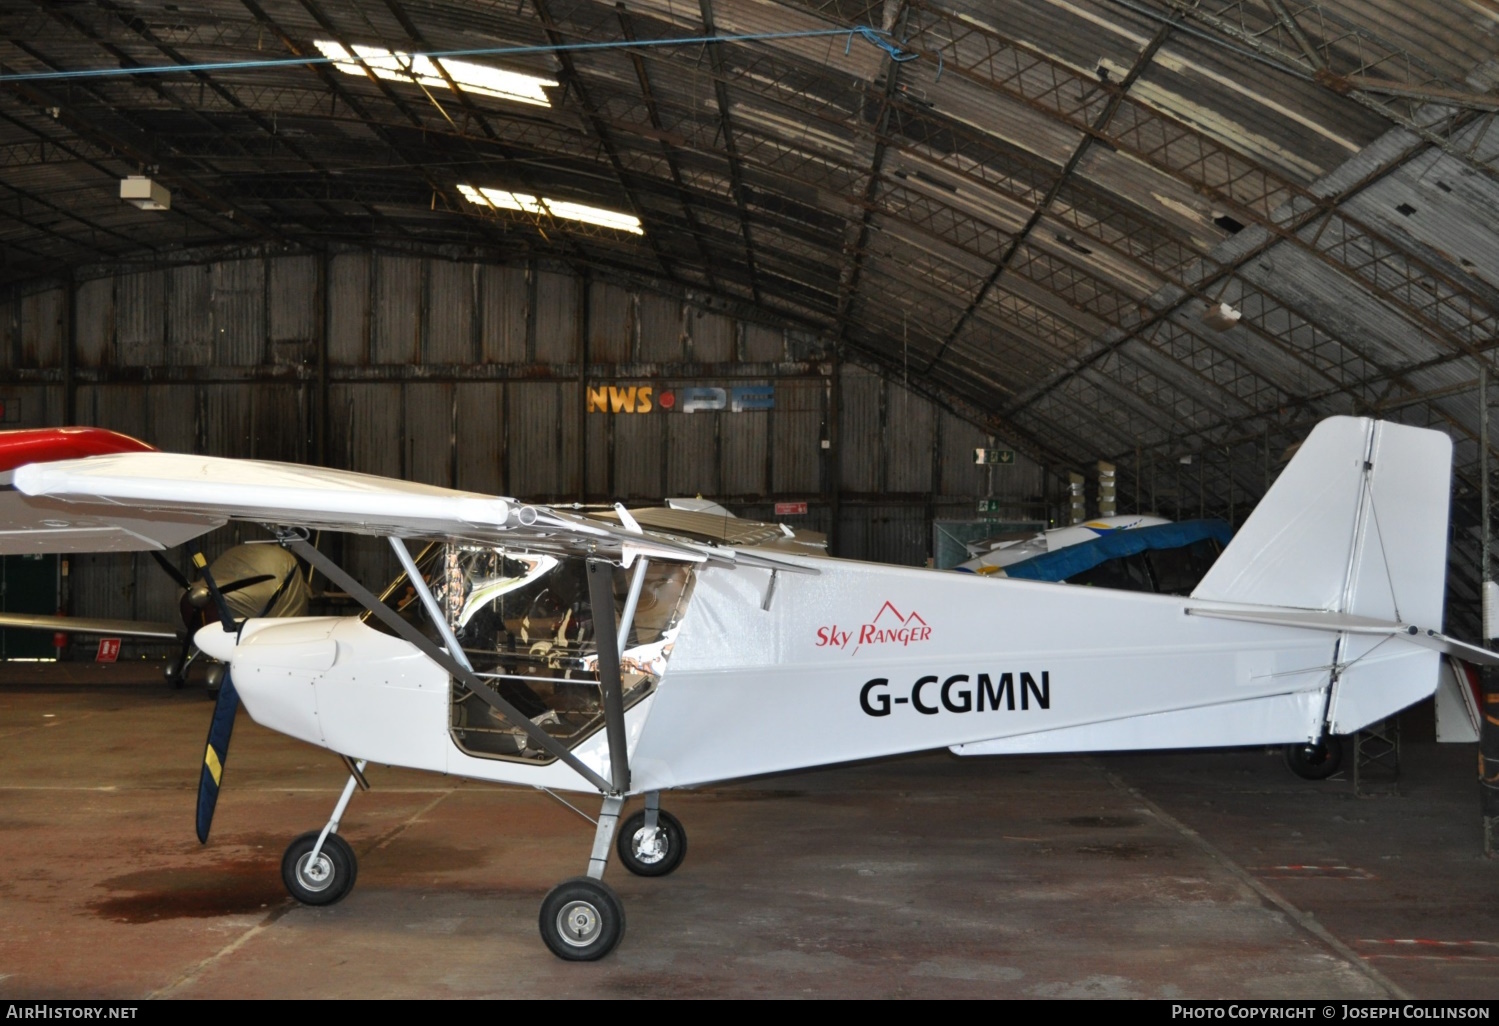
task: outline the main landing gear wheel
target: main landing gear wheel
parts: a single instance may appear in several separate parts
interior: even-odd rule
[[[616,847],[621,864],[629,871],[639,876],[652,877],[664,876],[674,871],[681,863],[686,853],[687,843],[685,832],[678,819],[666,811],[658,811],[658,828],[653,843],[647,846],[645,836],[645,811],[641,810],[625,820],[617,836]]]
[[[1340,736],[1329,734],[1319,743],[1303,743],[1287,745],[1285,749],[1285,757],[1288,767],[1298,776],[1308,780],[1324,780],[1334,775],[1340,769],[1343,757],[1343,747]]]
[[[311,856],[321,831],[311,831],[297,837],[288,847],[282,859],[282,880],[291,895],[301,903],[316,906],[331,905],[343,899],[353,888],[357,873],[357,860],[351,847],[337,834],[329,833],[315,862]]]
[[[613,950],[623,936],[625,923],[623,907],[616,893],[606,883],[587,877],[578,877],[560,883],[544,898],[539,917],[540,932],[548,948],[558,957],[570,961],[593,961],[603,957]]]

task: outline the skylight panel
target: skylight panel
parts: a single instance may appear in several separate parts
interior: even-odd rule
[[[545,107],[552,106],[542,88],[558,86],[556,81],[479,64],[447,58],[433,58],[380,48],[356,45],[349,49],[332,40],[315,40],[315,45],[337,70],[354,75],[365,76],[365,65],[378,78],[410,84],[415,83],[430,88],[448,89],[448,83],[441,73],[446,72],[457,86],[466,92]]]
[[[556,219],[571,220],[640,235],[644,234],[639,218],[627,214],[568,201],[563,201],[492,188],[477,188],[467,184],[459,184],[457,188],[464,197],[474,204],[495,209],[517,211],[537,215],[547,215]]]

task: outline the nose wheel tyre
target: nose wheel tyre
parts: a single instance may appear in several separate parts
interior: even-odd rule
[[[1333,776],[1341,767],[1343,756],[1343,744],[1337,735],[1330,734],[1320,743],[1303,743],[1286,745],[1285,756],[1288,767],[1298,776],[1308,780],[1322,780]]]
[[[316,906],[331,905],[343,899],[353,888],[357,873],[357,860],[351,847],[338,834],[329,834],[316,860],[311,859],[320,831],[310,831],[294,839],[285,852],[282,862],[282,877],[288,892],[301,903]]]
[[[563,882],[552,889],[543,902],[539,918],[540,933],[547,947],[559,958],[572,961],[592,961],[602,958],[613,950],[623,936],[625,921],[622,904],[612,888],[600,881],[585,877],[578,877]]]
[[[678,819],[666,811],[658,811],[658,828],[654,840],[646,839],[645,812],[642,810],[627,818],[617,836],[616,847],[621,864],[629,871],[639,876],[658,877],[671,873],[680,865],[686,853],[687,843],[685,832]]]

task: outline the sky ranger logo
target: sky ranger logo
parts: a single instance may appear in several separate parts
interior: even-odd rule
[[[892,693],[889,678],[874,678],[863,685],[859,698],[861,709],[871,717],[890,716],[893,705],[911,705],[922,715],[934,715],[944,710],[951,713],[1015,710],[1018,691],[1019,709],[1029,711],[1033,699],[1038,709],[1050,709],[1049,671],[1042,671],[1039,681],[1028,671],[1018,674],[1004,673],[994,677],[984,672],[971,679],[969,674],[956,674],[943,679],[933,675],[919,677],[905,694]]]
[[[854,629],[842,629],[837,624],[817,628],[815,647],[846,650],[852,642],[851,656],[865,645],[890,645],[905,647],[911,644],[930,641],[931,629],[916,611],[904,615],[890,602],[886,600],[872,620]]]

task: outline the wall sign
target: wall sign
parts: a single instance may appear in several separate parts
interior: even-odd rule
[[[599,386],[586,388],[586,407],[588,413],[649,413],[657,410],[682,413],[724,411],[736,413],[774,409],[774,384],[729,387],[696,386],[674,389],[658,389],[655,385]]]

